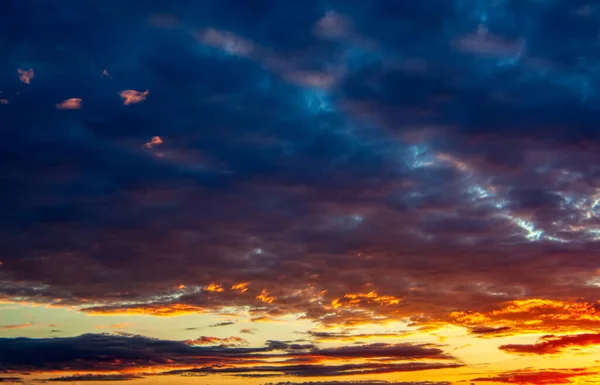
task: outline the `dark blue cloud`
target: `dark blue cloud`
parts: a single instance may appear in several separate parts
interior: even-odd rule
[[[356,322],[360,319],[482,308],[518,297],[517,285],[528,295],[547,298],[600,298],[599,287],[592,284],[599,233],[598,146],[597,42],[599,9],[592,4],[557,1],[423,1],[419,2],[307,1],[301,5],[274,1],[210,1],[38,2],[4,1],[0,6],[0,122],[0,199],[1,297],[91,307],[85,311],[150,310],[176,305],[212,309],[231,305],[250,306],[257,318],[293,312],[324,322]],[[346,293],[366,290],[404,299],[396,308],[364,302],[364,314],[351,314],[323,306]],[[328,292],[320,302],[291,294],[310,286]],[[144,100],[124,106],[120,91],[149,91]],[[82,109],[58,110],[56,104],[70,98],[82,98]],[[211,281],[228,289],[217,297],[202,291]],[[278,300],[267,306],[255,298],[264,288]],[[251,282],[245,296],[228,288],[237,282]],[[34,70],[29,85],[19,80],[18,70]],[[487,283],[493,290],[475,289],[464,281]],[[574,251],[590,257],[578,259],[558,257]],[[172,291],[183,282],[190,290]],[[576,278],[563,283],[567,273]]]

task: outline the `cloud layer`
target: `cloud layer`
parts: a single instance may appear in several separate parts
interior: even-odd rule
[[[456,324],[481,338],[527,332],[591,333],[600,327],[600,170],[599,111],[597,39],[600,15],[592,5],[581,7],[568,0],[495,2],[421,0],[414,2],[317,1],[201,1],[54,2],[6,0],[0,7],[0,115],[2,139],[0,143],[0,300],[65,307],[90,314],[134,314],[172,316],[225,310],[245,313],[255,322],[291,315],[325,326],[353,327],[360,324],[405,321],[414,329]],[[2,340],[21,353],[4,355],[7,365],[52,370],[66,365],[105,369],[120,366],[109,360],[86,364],[86,351],[64,349],[72,340]],[[258,372],[300,374],[380,373],[452,365],[445,363],[359,363],[319,369],[311,362],[273,368],[265,364]],[[110,338],[86,335],[77,338],[108,350],[107,357],[132,363],[188,361],[190,350],[204,347],[130,338],[128,343],[165,348],[176,355],[143,356],[113,348]],[[531,345],[505,345],[505,352],[543,354],[578,344],[563,336]],[[44,346],[64,348],[55,362],[34,352]],[[254,359],[243,341],[220,338],[222,343]],[[358,338],[342,331],[310,336],[329,341]],[[443,360],[434,347],[410,347]],[[320,358],[350,353],[320,350]],[[372,349],[392,354],[392,345]]]
[[[390,373],[461,367],[460,363],[437,346],[424,344],[375,344],[329,348],[320,348],[314,345],[302,345],[270,340],[265,346],[256,348],[242,347],[217,338],[206,337],[193,341],[169,341],[131,335],[86,334],[77,337],[40,339],[22,338],[0,338],[0,370],[8,372],[46,371],[109,372],[103,376],[111,376],[110,372],[119,372],[135,369],[140,374],[155,368],[154,374],[214,374],[219,373],[240,376],[279,376],[283,375],[309,377],[317,376],[322,377],[348,375]],[[76,381],[75,377],[67,376],[65,381]],[[66,377],[57,377],[53,381],[61,381]]]

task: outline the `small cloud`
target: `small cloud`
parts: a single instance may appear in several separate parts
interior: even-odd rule
[[[242,293],[246,292],[248,289],[247,287],[249,283],[247,282],[243,282],[241,283],[240,283],[232,285],[231,290],[238,291]]]
[[[102,75],[111,79],[112,79],[112,77],[107,70],[108,69],[104,69],[102,73]]]
[[[214,324],[209,326],[210,327],[218,327],[227,326],[235,324],[235,322],[231,321],[226,321],[228,322],[223,322]]]
[[[23,383],[23,381],[21,378],[17,377],[0,377],[0,383]]]
[[[600,333],[586,333],[584,334],[566,335],[562,336],[548,335],[540,338],[538,342],[534,344],[511,344],[499,346],[499,349],[509,353],[513,353],[525,355],[534,355],[555,354],[560,353],[564,350],[571,348],[579,348],[589,346],[595,346],[600,345]]]
[[[277,299],[274,297],[270,297],[267,292],[266,289],[263,289],[259,295],[255,298],[262,302],[270,304],[274,302]]]
[[[225,347],[237,347],[245,345],[248,345],[248,342],[244,339],[240,337],[234,336],[223,338],[207,336],[202,336],[195,340],[190,340],[186,341],[186,344],[194,346],[203,345],[217,345]]]
[[[478,327],[473,327],[469,329],[469,332],[473,334],[480,335],[495,335],[505,333],[511,330],[513,328],[506,326],[493,327],[483,326],[476,326]]]
[[[6,99],[0,99],[0,104],[5,104],[3,105],[9,104],[9,101]]]
[[[34,76],[34,69],[30,68],[25,70],[23,69],[18,69],[19,78],[21,82],[26,84],[30,84],[32,79]]]
[[[150,142],[145,143],[145,147],[150,148],[151,148],[156,145],[162,144],[163,142],[163,140],[158,136],[153,136]],[[179,284],[179,289],[185,289],[186,286],[182,284],[180,286]]]
[[[210,292],[223,292],[224,290],[221,285],[213,283],[211,283],[203,290]]]
[[[28,323],[20,324],[4,325],[0,325],[0,330],[17,329],[27,328],[33,326],[33,322],[26,322]]]
[[[118,324],[102,325],[96,325],[95,328],[98,329],[121,329],[126,328],[132,326],[132,324],[128,323],[116,323]]]
[[[254,334],[254,330],[256,329],[248,328],[244,328],[240,330],[240,333],[249,334]]]
[[[82,107],[82,99],[80,98],[69,98],[71,99],[67,99],[60,103],[56,104],[56,108],[59,109],[66,109],[70,110],[77,109],[81,109]]]
[[[347,36],[350,28],[350,24],[347,18],[333,11],[329,11],[316,24],[314,29],[314,33],[318,36],[328,39],[335,39]]]
[[[149,93],[149,90],[142,92],[137,91],[133,90],[124,90],[119,94],[123,100],[123,105],[128,105],[138,103],[144,101],[147,97]]]
[[[89,381],[124,381],[143,378],[143,377],[137,375],[131,374],[76,374],[78,375],[59,377],[46,379],[46,381],[58,382]]]

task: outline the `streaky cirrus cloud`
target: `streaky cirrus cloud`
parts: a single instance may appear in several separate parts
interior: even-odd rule
[[[32,322],[26,322],[28,323],[16,324],[0,325],[0,330],[15,329],[29,328],[30,327],[34,325],[34,323]]]
[[[96,381],[128,381],[142,378],[144,377],[133,374],[78,374],[78,375],[55,377],[45,379],[45,381],[54,382],[73,382]]]
[[[600,345],[600,333],[582,333],[584,334],[566,335],[557,336],[553,335],[542,336],[536,344],[508,344],[499,346],[500,349],[509,353],[539,355],[560,353],[565,350],[589,347]]]
[[[502,373],[495,376],[475,378],[470,381],[476,382],[495,382],[521,384],[530,384],[534,385],[541,384],[569,384],[578,377],[594,376],[598,372],[589,370],[582,368],[576,368],[574,369],[554,369],[542,370],[528,369],[517,371]]]
[[[331,348],[320,348],[310,344],[306,345],[292,344],[279,341],[268,341],[264,347],[249,347],[225,346],[222,339],[208,337],[194,341],[169,341],[134,335],[87,334],[76,337],[52,338],[0,338],[0,360],[3,370],[16,371],[54,371],[61,367],[68,367],[73,371],[87,371],[96,373],[135,370],[141,373],[146,369],[155,368],[154,374],[172,375],[190,373],[226,373],[235,375],[260,374],[287,374],[297,376],[328,376],[401,372],[462,367],[461,363],[435,345],[423,344],[377,344]],[[364,364],[364,359],[384,359]],[[206,342],[217,346],[201,346]]]
[[[442,381],[428,381],[406,382],[386,381],[381,380],[377,381],[321,381],[299,382],[270,382],[262,385],[450,385],[450,382]]]

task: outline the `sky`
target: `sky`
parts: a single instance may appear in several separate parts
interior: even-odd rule
[[[307,385],[600,384],[600,3],[576,0],[103,0],[2,0],[0,12],[0,384],[126,384]]]

